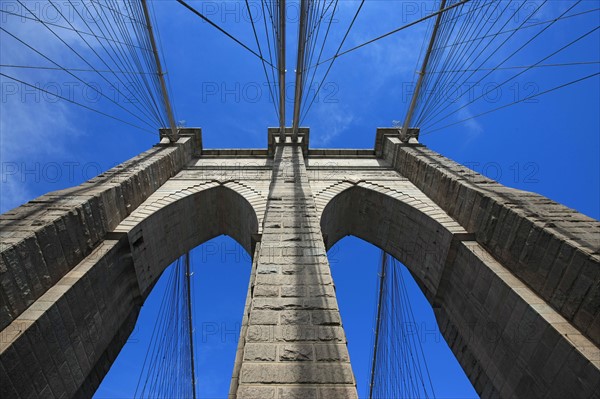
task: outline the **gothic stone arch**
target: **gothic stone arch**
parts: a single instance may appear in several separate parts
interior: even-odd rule
[[[391,254],[407,266],[433,307],[442,333],[476,390],[484,397],[528,397],[561,396],[560,392],[569,385],[571,376],[564,373],[552,374],[552,367],[569,366],[546,364],[540,367],[540,358],[549,346],[570,347],[569,337],[574,331],[562,330],[551,322],[559,320],[566,322],[559,313],[544,305],[544,301],[522,282],[516,278],[459,225],[452,219],[439,219],[441,209],[421,193],[411,188],[412,184],[396,182],[385,186],[361,181],[337,193],[325,206],[321,221],[322,230],[329,248],[344,236],[353,235],[373,244]],[[594,391],[581,386],[577,388],[578,397],[590,397]],[[586,364],[586,358],[574,352],[572,361]],[[509,368],[507,373],[498,372],[499,365]]]
[[[229,398],[357,398],[356,389],[325,249],[347,234],[358,236],[390,252],[410,268],[434,308],[441,331],[478,392],[484,397],[595,396],[600,390],[599,222],[535,194],[504,187],[418,144],[407,144],[395,129],[378,129],[374,150],[309,150],[307,129],[301,129],[299,143],[293,143],[289,133],[282,142],[270,128],[268,150],[202,150],[199,129],[184,129],[177,144],[161,144],[133,159],[77,187],[47,194],[1,216],[2,245],[0,263],[0,395],[10,397],[91,397],[134,326],[140,304],[165,266],[189,249],[219,234],[231,234],[253,257],[253,268]]]

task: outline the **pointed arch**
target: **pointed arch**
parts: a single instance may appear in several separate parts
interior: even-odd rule
[[[203,184],[187,187],[158,199],[152,197],[118,227],[117,231],[126,232],[130,242],[131,252],[141,293],[144,297],[165,268],[188,251],[219,235],[228,235],[240,244],[252,258],[254,244],[253,239],[259,231],[258,217],[254,207],[242,194],[226,185],[215,182],[208,182]]]
[[[568,360],[575,368],[593,367],[593,357],[587,349],[594,346],[538,295],[496,259],[480,244],[432,201],[427,202],[376,184],[360,182],[333,195],[324,207],[321,217],[321,228],[328,249],[346,235],[354,235],[382,249],[402,262],[410,271],[432,306],[441,332],[477,392],[483,397],[509,396],[538,397],[570,386],[570,377],[564,373],[553,374],[553,380],[545,385],[543,371],[535,354],[548,353],[548,348],[565,348],[575,345],[577,349],[570,352]],[[597,385],[591,376],[584,388],[588,390]],[[581,341],[577,344],[567,338],[575,335]]]
[[[35,359],[43,348],[52,348],[52,358],[27,364],[5,352],[2,359],[4,365],[10,359],[12,375],[33,381],[50,396],[65,397],[91,397],[112,364],[134,328],[140,308],[152,287],[165,269],[176,259],[193,248],[219,235],[229,235],[252,255],[253,237],[258,231],[258,220],[254,208],[244,196],[230,188],[215,182],[197,184],[176,182],[180,189],[175,190],[165,184],[143,203],[112,232],[108,233],[97,248],[70,271],[6,328],[19,332],[10,344],[23,349],[23,358]]]
[[[393,196],[385,193],[384,188],[373,184],[361,182],[339,192],[325,205],[321,217],[321,226],[327,249],[345,236],[352,235],[362,239],[384,250],[406,265],[430,300],[434,297],[441,280],[444,267],[454,235],[467,233],[456,223],[450,220],[443,223],[433,218],[441,212],[434,204],[412,198],[408,202],[400,196]]]

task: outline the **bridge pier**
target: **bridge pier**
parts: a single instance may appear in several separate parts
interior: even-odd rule
[[[243,336],[243,346],[237,360],[239,365],[233,378],[230,398],[264,399],[271,398],[358,398],[337,302],[316,208],[307,174],[301,146],[292,142],[292,136],[286,136],[289,142],[275,144],[272,178],[263,225],[262,238],[256,251],[253,282],[251,286]]]

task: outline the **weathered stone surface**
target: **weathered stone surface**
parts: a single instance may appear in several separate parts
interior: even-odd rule
[[[250,318],[250,324],[255,325],[275,325],[279,324],[279,316],[280,312],[269,310],[256,310],[251,313]]]
[[[276,356],[277,350],[276,346],[267,344],[251,344],[249,343],[244,346],[244,360],[249,361],[276,361]]]
[[[341,325],[341,320],[338,312],[333,311],[312,311],[312,323],[315,325]]]
[[[321,234],[315,205],[305,173],[302,154],[297,147],[277,147],[275,153],[273,179],[270,187],[261,245],[257,255],[257,271],[250,300],[248,304],[249,321],[245,337],[246,345],[258,345],[262,348],[271,347],[277,350],[277,361],[257,365],[257,359],[252,361],[247,352],[241,362],[239,376],[233,375],[231,392],[242,398],[247,386],[282,384],[303,384],[296,387],[282,387],[278,389],[278,398],[316,398],[319,384],[346,384],[349,393],[348,398],[357,398],[352,369],[347,367],[347,349],[345,345],[334,347],[344,353],[334,356],[320,352],[321,360],[316,359],[315,346],[325,342],[345,342],[345,337],[340,327],[336,331],[332,326],[339,326],[341,322]]]
[[[285,344],[279,346],[279,360],[284,361],[309,361],[314,360],[313,347],[311,344]]]
[[[593,319],[590,310],[584,310],[578,318],[574,311],[600,296],[600,284],[591,284],[598,281],[600,257],[598,253],[598,244],[600,240],[600,222],[586,216],[537,194],[508,188],[422,146],[405,146],[390,136],[382,140],[383,156],[391,165],[465,228],[509,270],[524,281],[561,314],[596,344],[600,346],[600,333],[593,320],[599,316],[600,308],[595,309]],[[592,263],[596,265],[594,278],[580,280],[578,286],[573,286],[569,292],[573,292],[569,306],[564,306],[566,298],[560,283],[563,278],[572,279],[568,266],[577,258],[590,257]]]
[[[132,211],[147,199],[149,195],[183,168],[191,159],[191,142],[189,138],[182,138],[179,143],[170,147],[155,147],[128,161],[84,183],[79,187],[49,193],[3,215],[0,219],[0,229],[3,233],[0,244],[1,257],[11,257],[10,252],[19,248],[21,257],[13,257],[14,267],[27,271],[27,277],[15,273],[15,283],[23,285],[16,291],[10,291],[8,283],[0,284],[3,290],[8,288],[9,292],[7,306],[0,306],[0,330],[4,328],[72,268],[101,243],[107,233],[111,231]],[[141,190],[133,185],[136,180],[142,186]]]
[[[241,388],[245,383],[278,384],[345,384],[354,385],[354,379],[350,364],[337,364],[296,362],[294,363],[262,364],[252,363],[243,363],[241,370]]]
[[[252,399],[275,399],[276,388],[272,386],[258,386],[246,385],[241,387],[238,394],[239,398]]]
[[[302,285],[298,285],[296,286],[282,286],[281,289],[281,296],[284,297],[302,297],[306,296],[306,286]]]
[[[278,399],[317,399],[317,388],[295,387],[283,387],[278,389]]]
[[[232,235],[253,258],[253,271],[229,398],[358,398],[329,265],[339,261],[333,251],[328,257],[325,250],[347,235],[354,235],[382,248],[407,266],[434,307],[440,330],[481,397],[594,397],[600,390],[600,258],[598,252],[600,223],[540,196],[504,187],[422,146],[405,145],[389,129],[378,133],[376,156],[374,151],[314,150],[292,145],[271,145],[269,150],[214,150],[195,158],[189,137],[174,146],[158,146],[78,187],[48,194],[0,216],[0,397],[91,397],[133,329],[140,305],[163,270],[186,251],[220,234]]]
[[[332,362],[349,362],[349,357],[346,345],[344,344],[319,344],[314,346],[317,361]]]
[[[279,287],[277,286],[262,285],[254,287],[254,296],[257,297],[275,297],[279,296]]]
[[[310,312],[305,310],[286,310],[281,312],[280,319],[280,325],[301,325],[310,324],[311,321],[310,316]]]

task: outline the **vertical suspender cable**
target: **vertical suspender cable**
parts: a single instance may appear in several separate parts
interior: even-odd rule
[[[441,0],[440,7],[440,11],[437,15],[431,38],[423,62],[422,66],[413,95],[402,129],[402,135],[406,137],[413,115],[419,95],[421,87],[427,68],[429,60],[437,35],[441,19],[443,14],[441,11],[443,11],[446,4],[446,0]]]
[[[278,61],[279,77],[279,101],[280,137],[282,141],[284,140],[285,128],[285,67],[286,62],[285,47],[286,31],[285,33],[286,25],[286,0],[278,0],[279,11],[279,57]]]
[[[150,17],[147,5],[147,0],[141,0],[147,28],[149,33],[149,37],[156,65],[158,77],[160,82],[163,99],[169,121],[171,132],[170,141],[175,142],[178,138],[178,134],[173,113],[168,94],[161,65],[160,59],[155,40]]]
[[[381,317],[383,296],[384,290],[388,256],[383,250],[381,253],[381,266],[379,286],[379,292],[377,310],[376,322],[374,339],[374,343],[373,356],[370,380],[369,393],[369,399],[373,399],[372,398],[373,393],[377,359],[378,346],[379,332],[381,324]]]
[[[300,120],[300,106],[302,97],[302,93],[304,76],[304,64],[306,40],[306,29],[308,9],[308,0],[301,0],[300,5],[300,16],[298,38],[298,49],[296,71],[295,92],[294,101],[292,139],[293,143],[297,142],[298,129]]]
[[[193,399],[196,399],[196,392],[195,369],[194,355],[193,336],[192,309],[191,292],[191,278],[190,257],[190,253],[186,251],[185,258],[185,268],[186,284],[187,296],[188,328],[189,338],[190,352],[191,374],[192,389],[193,395]]]

